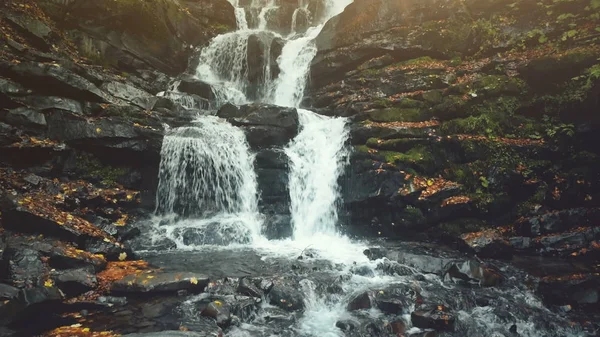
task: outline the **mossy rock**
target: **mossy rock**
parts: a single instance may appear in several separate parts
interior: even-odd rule
[[[372,138],[368,140],[366,145],[369,147],[386,151],[405,152],[410,150],[418,146],[428,145],[432,142],[428,139],[416,138],[407,138],[384,140]]]
[[[414,99],[406,97],[404,98],[403,98],[398,102],[394,105],[398,108],[405,109],[416,109],[421,108],[425,105],[424,102]]]
[[[477,232],[482,230],[488,227],[488,224],[484,221],[480,219],[474,218],[463,218],[455,220],[448,222],[440,223],[438,227],[443,232],[455,236],[459,236],[463,234],[473,232]]]
[[[504,94],[513,95],[517,95],[522,94],[526,91],[527,87],[526,83],[521,79],[513,77],[494,75],[487,75],[478,79],[473,82],[472,86],[478,96],[495,96]]]
[[[442,90],[433,90],[423,93],[422,96],[424,101],[432,105],[442,103],[444,96],[443,98]]]
[[[415,122],[428,120],[425,114],[421,109],[415,108],[410,108],[406,109],[400,108],[389,108],[387,109],[371,111],[369,114],[370,120],[377,122]]]
[[[396,165],[403,170],[411,169],[422,174],[429,174],[434,172],[436,168],[434,155],[432,153],[432,149],[428,146],[418,145],[403,153],[397,152],[386,152],[386,162]]]
[[[538,59],[533,60],[525,67],[521,71],[529,84],[539,90],[546,90],[554,85],[567,81],[581,74],[582,71],[592,66],[598,62],[598,55],[596,51],[583,49],[584,50],[574,50],[558,56],[548,56]]]
[[[448,120],[459,117],[464,116],[468,106],[469,102],[462,98],[461,96],[452,95],[450,96],[444,97],[441,103],[433,107],[431,111],[431,115],[437,117],[441,120]]]

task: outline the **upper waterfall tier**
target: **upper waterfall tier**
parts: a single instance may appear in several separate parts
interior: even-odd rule
[[[298,106],[302,99],[308,76],[310,63],[316,52],[313,41],[327,20],[341,11],[351,0],[331,1],[319,0],[229,0],[235,8],[238,27],[237,31],[221,35],[212,40],[211,44],[203,49],[200,55],[196,75],[201,80],[211,84],[217,106],[227,103],[241,104],[249,102],[257,102],[272,103],[284,106]]]

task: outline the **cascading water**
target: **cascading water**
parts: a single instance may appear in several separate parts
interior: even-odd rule
[[[338,180],[342,172],[347,154],[345,146],[348,134],[345,119],[323,117],[306,110],[299,109],[300,123],[303,129],[286,150],[290,163],[290,180],[289,185],[291,200],[291,213],[295,239],[305,240],[320,234],[334,235],[337,221],[337,202],[339,198]]]
[[[347,161],[348,151],[345,145],[348,135],[345,119],[324,117],[300,108],[312,60],[317,52],[314,40],[327,20],[344,9],[352,0],[323,0],[325,7],[324,13],[308,13],[308,1],[300,0],[291,20],[290,34],[286,36],[269,30],[273,25],[270,20],[278,15],[281,2],[252,0],[247,8],[241,7],[239,0],[230,0],[235,9],[238,31],[217,36],[201,53],[197,77],[213,86],[217,106],[227,102],[238,104],[257,101],[298,108],[301,132],[284,150],[289,159],[290,212],[294,238],[270,243],[260,236],[261,223],[257,205],[257,185],[252,156],[242,131],[215,117],[202,117],[194,125],[173,130],[164,138],[157,203],[158,214],[178,214],[186,218],[160,226],[160,234],[172,240],[178,248],[197,248],[209,244],[225,245],[232,242],[252,245],[239,252],[234,246],[218,252],[229,255],[224,261],[242,261],[256,253],[265,264],[257,268],[261,273],[279,266],[268,275],[278,279],[289,277],[290,270],[297,268],[296,260],[308,264],[304,273],[295,274],[293,289],[300,287],[304,309],[300,318],[278,321],[281,315],[272,304],[262,303],[256,315],[228,331],[228,336],[245,337],[283,335],[297,337],[334,337],[345,336],[336,323],[343,321],[359,324],[365,320],[369,330],[388,317],[378,308],[349,312],[347,304],[360,293],[369,292],[369,296],[382,295],[391,287],[405,288],[428,295],[438,295],[456,306],[460,331],[467,332],[466,336],[511,336],[513,322],[522,337],[551,336],[577,336],[576,332],[560,327],[567,322],[543,307],[523,284],[500,289],[475,287],[464,291],[442,280],[439,275],[423,274],[410,266],[402,265],[403,275],[390,275],[379,268],[386,259],[371,261],[361,253],[366,247],[361,243],[354,243],[336,232],[339,187],[337,183]],[[453,296],[457,290],[468,299],[475,293],[497,301],[499,307],[520,306],[525,314],[507,319],[490,304],[460,304],[461,297]],[[423,331],[411,326],[410,312],[415,308],[414,302],[392,317],[406,325],[408,336]],[[186,301],[185,308],[191,318],[198,319],[197,305],[212,295],[204,294]],[[271,47],[276,38],[284,42],[281,54],[277,59],[278,75],[272,73]],[[319,19],[303,33],[297,31],[298,15]],[[258,40],[259,67],[249,63],[249,49],[255,48]],[[357,335],[389,336],[389,331],[357,331]],[[243,267],[242,275],[250,275]],[[387,321],[382,327],[390,328]]]
[[[240,225],[240,241],[247,241],[260,234],[260,224],[258,220],[257,191],[257,184],[253,166],[253,158],[244,134],[241,130],[216,117],[206,116],[199,119],[191,126],[174,129],[167,134],[163,142],[157,193],[157,213],[166,215],[174,214],[193,219],[201,218],[205,220],[190,220],[186,223],[178,222],[167,230],[176,236],[178,227],[190,227],[190,221],[195,229],[202,229],[204,225],[217,222],[226,219],[231,229],[234,224]],[[174,241],[180,241],[178,237]]]

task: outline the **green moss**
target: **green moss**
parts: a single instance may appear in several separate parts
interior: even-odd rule
[[[487,75],[475,81],[472,86],[478,96],[484,95],[487,96],[494,96],[504,94],[511,94],[516,95],[523,94],[526,90],[527,86],[524,81],[515,77],[492,75]]]
[[[431,104],[438,104],[442,102],[443,100],[443,95],[441,90],[432,90],[430,91],[424,92],[422,96],[425,101]]]
[[[124,168],[117,168],[101,163],[97,158],[90,154],[82,153],[77,156],[76,163],[76,169],[81,176],[87,179],[100,181],[104,186],[112,187],[116,185],[119,178],[127,174],[128,170]]]
[[[432,108],[432,114],[442,120],[447,120],[465,115],[466,106],[470,103],[460,96],[453,95],[444,97],[441,103],[437,105]]]
[[[439,226],[440,230],[451,235],[458,236],[467,233],[480,231],[486,228],[487,226],[486,222],[482,220],[474,218],[463,218],[451,222],[441,223]]]
[[[359,145],[354,147],[355,151],[363,153],[369,153],[369,147],[365,145]]]
[[[405,109],[399,108],[390,108],[386,109],[373,111],[369,114],[371,120],[378,122],[414,122],[421,121],[425,120],[424,114],[420,109],[416,108]]]
[[[401,217],[404,222],[412,224],[423,224],[427,221],[423,213],[420,209],[413,206],[407,206],[404,210]]]
[[[443,123],[440,129],[441,133],[445,135],[460,134],[482,135],[490,137],[498,136],[502,134],[502,128],[498,122],[498,121],[486,114],[478,116],[471,116],[467,118],[456,119]]]
[[[409,109],[422,108],[424,105],[424,103],[418,100],[413,99],[406,97],[404,98],[403,98],[397,103],[397,107],[400,108],[405,109]]]

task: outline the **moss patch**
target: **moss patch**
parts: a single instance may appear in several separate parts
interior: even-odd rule
[[[370,112],[369,115],[370,119],[376,122],[416,122],[423,121],[427,119],[424,114],[423,111],[417,108],[410,108],[406,109],[402,108],[387,108],[389,109],[378,110]]]
[[[117,180],[128,173],[128,170],[124,168],[117,168],[102,164],[97,158],[90,154],[83,153],[78,155],[76,161],[76,170],[80,172],[83,176],[85,178],[92,180],[96,180],[100,182],[104,185],[110,187],[117,185]]]

